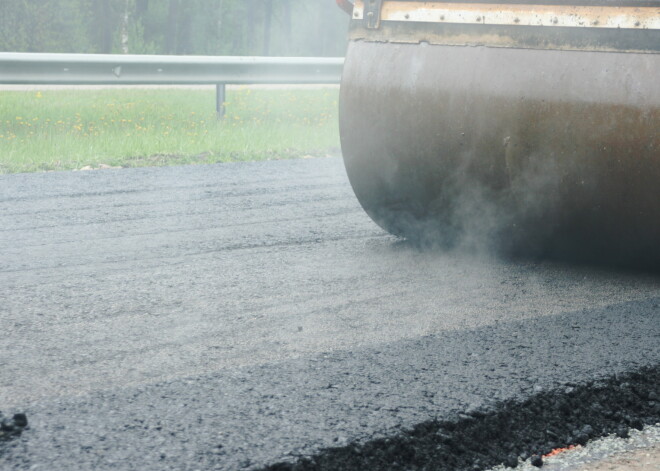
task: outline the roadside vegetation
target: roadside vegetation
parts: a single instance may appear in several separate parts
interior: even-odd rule
[[[0,91],[0,173],[7,173],[113,167],[129,167],[274,159],[337,154],[339,146],[337,119],[338,90],[333,88],[293,90],[246,89],[230,89],[227,94],[225,119],[217,120],[215,110],[215,91],[203,89],[120,89],[85,90]]]

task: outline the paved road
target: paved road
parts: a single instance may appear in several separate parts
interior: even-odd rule
[[[32,427],[0,450],[0,469],[248,469],[316,453],[319,449],[389,435],[423,421],[536,393],[568,382],[577,383],[660,363],[660,281],[659,276],[532,261],[515,263],[481,255],[420,251],[383,233],[365,215],[354,198],[339,158],[221,165],[0,176],[0,410],[26,410]]]

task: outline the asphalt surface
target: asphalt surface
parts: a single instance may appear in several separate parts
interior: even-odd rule
[[[488,410],[507,400],[520,400],[568,385],[577,385],[660,365],[660,276],[532,260],[505,261],[483,254],[445,253],[418,249],[381,232],[360,208],[347,181],[340,158],[221,165],[0,176],[0,409],[7,415],[24,411],[31,422],[19,437],[0,443],[0,469],[254,469],[316,455],[325,449],[387,438],[430,420],[452,420],[467,411]]]

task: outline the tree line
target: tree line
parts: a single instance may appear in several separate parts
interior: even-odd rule
[[[346,15],[337,8],[333,0],[21,0],[3,0],[0,4],[0,51],[31,52],[165,54],[311,56],[339,56],[344,54],[348,21]]]

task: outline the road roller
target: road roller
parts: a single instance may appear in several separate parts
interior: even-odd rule
[[[394,235],[437,247],[483,249],[513,256],[522,255],[660,268],[660,0],[492,0],[435,2],[408,0],[336,0],[350,16],[349,41],[340,91],[339,116],[341,143],[347,174],[360,204],[377,224]]]

